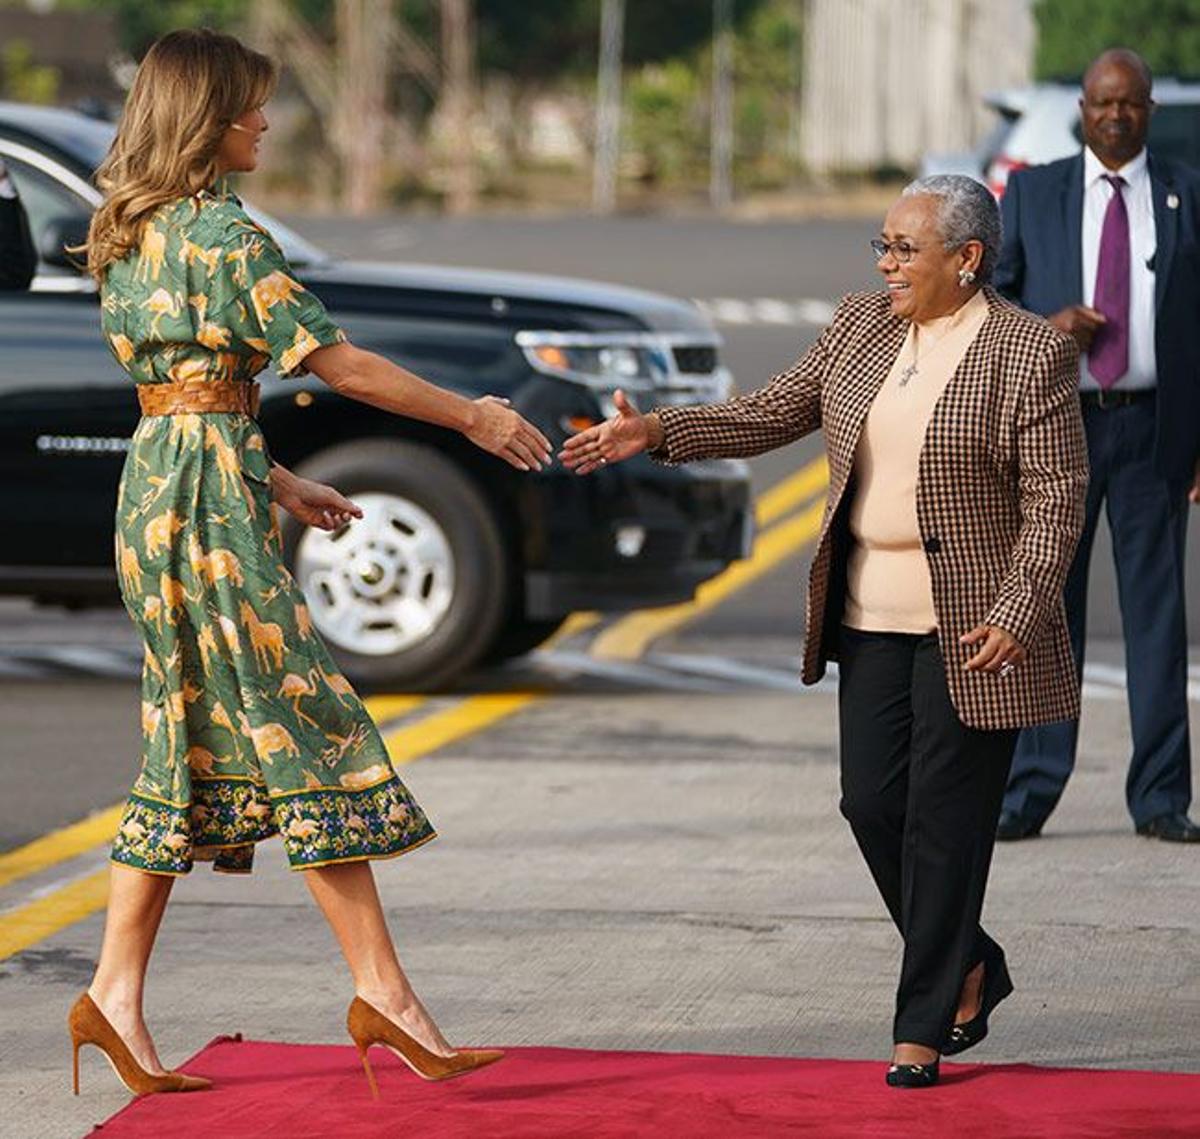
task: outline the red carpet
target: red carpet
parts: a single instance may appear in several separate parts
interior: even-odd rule
[[[190,1072],[215,1078],[218,1087],[203,1093],[155,1096],[136,1101],[99,1127],[100,1139],[458,1139],[734,1139],[899,1137],[973,1139],[1196,1139],[1200,1134],[1200,1075],[964,1064],[944,1065],[942,1085],[931,1090],[899,1091],[885,1087],[881,1063],[531,1048],[513,1049],[504,1061],[477,1074],[443,1084],[421,1082],[386,1050],[371,1050],[382,1098],[373,1102],[353,1047],[287,1045],[218,1038],[184,1067]],[[87,1051],[85,1083],[112,1076],[95,1052]]]

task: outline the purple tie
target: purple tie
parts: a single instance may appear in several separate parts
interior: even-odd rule
[[[1093,306],[1106,317],[1106,324],[1099,328],[1092,342],[1088,359],[1088,369],[1103,390],[1110,389],[1129,369],[1129,349],[1130,269],[1131,261],[1129,219],[1122,191],[1124,179],[1116,175],[1103,175],[1114,189],[1105,213],[1101,234]]]

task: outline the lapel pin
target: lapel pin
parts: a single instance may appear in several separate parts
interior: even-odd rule
[[[1178,208],[1180,203],[1179,197],[1174,193],[1169,193],[1166,199],[1166,204],[1169,209],[1174,210]]]

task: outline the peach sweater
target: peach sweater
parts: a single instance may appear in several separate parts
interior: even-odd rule
[[[852,628],[867,631],[924,634],[937,628],[930,577],[916,515],[916,488],[920,453],[932,410],[988,316],[988,305],[981,291],[951,315],[912,326],[868,414],[856,452],[854,471],[856,486],[849,522],[853,543],[849,558],[844,622]],[[905,370],[916,361],[919,370],[904,383]]]

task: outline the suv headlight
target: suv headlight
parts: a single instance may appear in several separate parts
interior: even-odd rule
[[[540,372],[576,382],[601,391],[611,391],[618,387],[647,390],[653,388],[667,373],[671,365],[668,346],[644,342],[641,337],[526,332],[518,332],[516,339],[531,366]]]
[[[517,333],[515,339],[529,363],[536,371],[586,386],[603,395],[622,387],[633,393],[653,393],[656,399],[665,403],[709,402],[726,398],[732,379],[718,360],[719,337],[715,334],[630,332],[592,333],[524,330]]]

